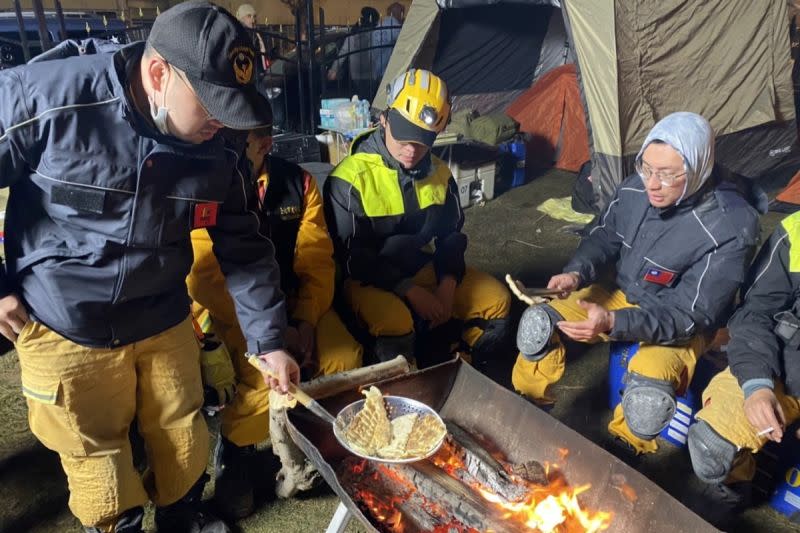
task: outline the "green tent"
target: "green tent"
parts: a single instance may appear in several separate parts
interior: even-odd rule
[[[548,69],[573,60],[577,64],[583,103],[587,112],[593,167],[593,184],[599,205],[606,205],[616,186],[632,171],[632,161],[651,126],[661,118],[674,111],[694,111],[706,117],[718,133],[717,160],[729,170],[749,178],[759,178],[784,166],[800,166],[793,94],[787,4],[777,0],[734,0],[713,2],[645,0],[414,0],[380,86],[384,87],[401,72],[411,67],[431,69],[446,80],[458,109],[460,100],[509,104],[508,95],[518,94]],[[372,106],[385,108],[385,91],[378,91]]]

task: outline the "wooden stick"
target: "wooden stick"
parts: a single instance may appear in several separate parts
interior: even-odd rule
[[[395,359],[385,362],[320,377],[301,384],[302,388],[307,394],[316,399],[322,399],[375,382],[406,374],[410,371],[409,363],[402,355],[398,355]]]

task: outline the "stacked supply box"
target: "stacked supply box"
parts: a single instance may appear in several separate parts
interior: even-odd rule
[[[321,155],[319,142],[314,135],[295,134],[283,134],[274,136],[273,141],[272,154],[295,163],[312,162],[317,162],[321,161]]]
[[[350,99],[346,98],[335,98],[333,99],[321,99],[320,118],[320,127],[323,129],[334,129],[336,126],[336,122],[335,109],[342,105],[350,104]]]

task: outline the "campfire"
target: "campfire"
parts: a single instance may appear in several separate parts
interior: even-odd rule
[[[407,465],[388,465],[355,458],[346,459],[339,467],[342,485],[365,514],[371,518],[381,531],[396,533],[436,532],[535,531],[543,533],[592,533],[608,529],[612,519],[611,513],[584,511],[579,501],[579,495],[590,489],[589,485],[571,488],[557,464],[542,465],[534,460],[516,465],[505,462],[457,424],[448,423],[448,440],[435,455],[424,461]]]
[[[387,394],[416,399],[435,409],[447,425],[448,439],[436,454],[425,460],[402,465],[366,461],[347,452],[333,436],[329,426],[311,414],[295,409],[285,417],[288,434],[343,502],[339,510],[358,520],[368,532],[502,533],[539,532],[711,533],[717,531],[640,473],[510,391],[503,388],[459,360],[381,381],[375,384]],[[322,402],[334,414],[362,396],[356,388],[327,397]]]

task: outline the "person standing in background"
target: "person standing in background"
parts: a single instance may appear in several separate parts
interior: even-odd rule
[[[374,78],[373,64],[377,58],[372,48],[372,35],[380,17],[378,11],[371,7],[367,6],[362,8],[360,18],[358,23],[351,33],[345,40],[338,54],[337,58],[328,70],[328,77],[330,81],[342,80],[342,74],[346,62],[350,78],[350,85],[351,91],[364,99],[371,99],[374,95],[378,82]]]
[[[247,3],[239,6],[236,13],[236,17],[241,23],[250,33],[253,41],[253,45],[261,59],[257,61],[258,69],[258,74],[263,74],[269,68],[269,64],[266,47],[262,37],[258,31],[256,31],[257,15],[255,8],[251,4]]]
[[[393,51],[394,46],[398,38],[405,15],[405,8],[398,2],[394,2],[387,7],[386,12],[386,16],[382,18],[377,27],[376,31],[372,32],[372,37],[374,78],[378,84],[381,81]]]

